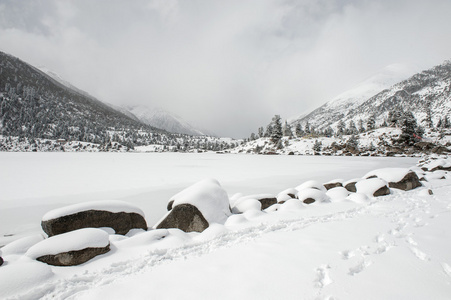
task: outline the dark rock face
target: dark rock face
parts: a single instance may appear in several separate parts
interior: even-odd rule
[[[4,259],[3,261],[2,257],[0,257],[0,266],[3,265]]]
[[[389,182],[389,187],[401,189],[406,191],[417,188],[417,187],[421,187],[422,185],[418,177],[415,172],[409,172],[401,181],[397,182]]]
[[[174,202],[174,200],[172,200],[168,202],[167,209],[169,212],[171,210]]]
[[[109,243],[106,247],[100,248],[86,248],[81,250],[65,252],[54,255],[48,255],[42,256],[37,258],[37,260],[53,266],[72,266],[79,265],[99,255],[104,254],[110,251],[110,247]]]
[[[324,184],[324,186],[327,190],[337,187],[342,187],[342,183],[338,182],[334,183],[330,183]]]
[[[147,230],[147,224],[144,218],[140,214],[121,212],[115,213],[107,211],[97,210],[88,210],[64,216],[54,219],[43,221],[42,220],[41,225],[44,231],[49,237],[83,228],[90,228],[111,227],[117,232],[115,233],[124,235],[132,229],[139,228]]]
[[[210,226],[208,222],[199,210],[199,209],[194,206],[190,204],[181,204],[174,207],[164,220],[159,224],[158,223],[157,229],[177,228],[185,232],[194,232],[192,231],[201,232],[203,231]]]
[[[380,196],[389,195],[390,193],[390,189],[386,186],[384,186],[378,189],[378,190],[374,192],[373,196],[376,197]]]
[[[307,204],[311,204],[315,202],[315,199],[311,198],[307,198],[303,200],[303,203]]]
[[[275,198],[263,198],[258,200],[261,204],[261,210],[263,210],[271,206],[272,205],[277,203],[277,199]]]
[[[356,182],[351,182],[347,184],[346,183],[345,187],[348,191],[353,192],[355,193],[356,191]]]

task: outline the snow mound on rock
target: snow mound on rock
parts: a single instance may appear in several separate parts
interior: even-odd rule
[[[327,191],[326,194],[331,200],[331,202],[337,202],[342,201],[348,197],[350,193],[346,188],[342,187],[336,187]]]
[[[398,182],[402,180],[411,170],[408,168],[381,168],[383,169],[379,169],[368,172],[364,177],[365,178],[372,177],[370,176],[375,176],[388,182]]]
[[[109,235],[103,230],[95,228],[85,228],[81,229],[58,235],[51,237],[40,242],[31,247],[25,254],[27,256],[33,259],[47,255],[54,255],[65,252],[81,250],[87,248],[102,248],[109,245]]]
[[[324,191],[319,190],[315,188],[306,188],[308,189],[303,189],[299,191],[297,195],[299,200],[303,201],[309,198],[314,199],[316,204],[317,203],[326,202],[330,202],[330,198],[328,197]]]
[[[256,210],[260,211],[262,206],[261,202],[254,198],[248,198],[244,197],[242,198],[237,200],[232,208],[232,212],[236,214],[241,213],[243,213],[250,210]]]
[[[229,199],[227,193],[216,179],[209,178],[198,182],[183,190],[177,194],[171,197],[170,201],[174,201],[172,207],[183,204],[190,204],[196,207],[202,214],[209,224],[216,223],[224,224],[228,217],[231,213],[229,207]]]
[[[389,186],[385,180],[378,178],[372,178],[370,179],[362,180],[356,183],[356,185],[357,193],[361,193],[366,195],[366,196],[370,198],[374,197],[374,193],[385,186]]]
[[[313,188],[322,191],[326,192],[326,188],[319,182],[315,180],[309,180],[296,187],[295,189],[299,191],[306,189]]]
[[[80,203],[52,210],[48,212],[43,216],[42,221],[46,221],[81,212],[85,211],[92,210],[106,211],[114,213],[124,212],[129,213],[135,213],[140,215],[144,218],[145,216],[143,211],[139,208],[127,202],[116,200],[103,200],[101,201],[96,201]]]
[[[0,256],[3,253],[4,256],[11,255],[17,255],[26,253],[29,248],[45,239],[44,238],[43,234],[36,234],[38,235],[29,236],[21,238],[10,243],[3,247],[0,251]]]

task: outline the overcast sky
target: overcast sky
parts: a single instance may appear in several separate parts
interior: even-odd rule
[[[307,113],[392,63],[413,64],[425,69],[451,58],[451,0],[382,0],[378,1],[288,0],[135,0],[131,1],[117,0],[0,0],[0,49],[37,66],[45,66],[76,86],[109,103],[146,104],[162,107],[199,126],[210,129],[221,136],[244,137],[268,123],[275,113],[285,118]]]

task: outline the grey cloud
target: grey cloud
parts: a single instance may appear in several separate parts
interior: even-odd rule
[[[46,65],[77,86],[105,101],[115,103],[148,103],[166,108],[189,121],[211,129],[219,134],[237,137],[247,136],[261,126],[265,126],[274,114],[281,114],[284,118],[308,112],[389,64],[396,62],[421,65],[424,69],[450,57],[451,49],[451,4],[448,0],[416,1],[372,1],[296,0],[202,1],[198,0],[108,1],[79,0],[75,1],[4,1],[0,2],[0,49],[37,65]]]

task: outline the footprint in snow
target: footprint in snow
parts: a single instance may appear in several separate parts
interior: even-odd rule
[[[441,264],[443,269],[445,273],[446,274],[451,277],[451,268],[447,263],[443,263]]]
[[[406,242],[413,246],[417,246],[418,244],[417,242],[410,237],[407,237],[406,240]]]
[[[345,250],[339,253],[341,254],[343,260],[347,260],[355,256],[355,252],[351,250]]]
[[[429,256],[417,248],[415,247],[410,247],[411,250],[415,256],[419,259],[423,261],[428,261],[430,260]]]
[[[329,275],[329,269],[332,268],[328,265],[323,265],[316,269],[317,276],[315,282],[316,287],[321,288],[322,288],[328,285],[333,282]]]
[[[359,262],[356,266],[350,268],[348,274],[352,276],[353,276],[360,273],[365,269],[372,264],[372,261],[363,259],[363,260]]]
[[[374,240],[376,243],[380,243],[384,241],[385,240],[385,236],[384,234],[381,234],[377,235],[374,239]]]

